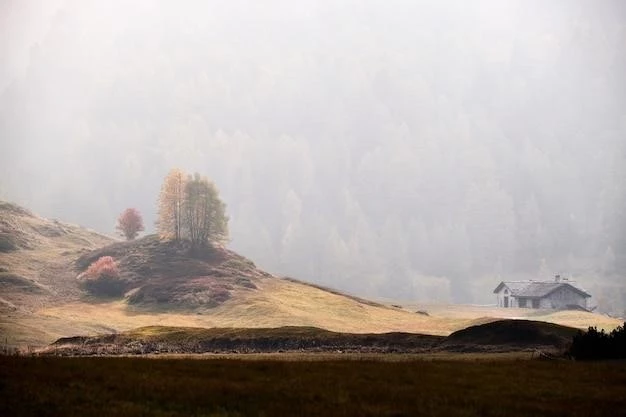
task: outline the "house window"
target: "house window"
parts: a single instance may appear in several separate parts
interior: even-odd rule
[[[527,306],[527,301],[525,298],[521,298],[517,300],[520,308],[526,308]]]
[[[532,302],[532,308],[536,308],[535,309],[539,308],[540,302],[540,300],[538,299],[533,299]]]

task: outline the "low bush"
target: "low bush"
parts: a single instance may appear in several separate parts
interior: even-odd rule
[[[623,326],[619,326],[608,334],[602,330],[598,331],[596,327],[591,327],[585,332],[579,331],[573,338],[569,353],[574,359],[581,360],[610,359],[622,359],[626,358],[626,322]]]
[[[17,250],[18,248],[13,238],[9,235],[0,235],[0,252],[8,253],[9,252]]]
[[[111,296],[117,296],[123,294],[125,287],[125,281],[120,274],[117,262],[110,256],[102,256],[91,264],[84,273],[80,274],[78,278],[86,289],[90,292],[96,295]]]

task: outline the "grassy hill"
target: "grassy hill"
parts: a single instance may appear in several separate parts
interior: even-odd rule
[[[30,311],[42,306],[79,298],[81,293],[75,284],[75,275],[73,271],[73,261],[83,253],[112,243],[113,239],[82,227],[40,217],[21,207],[14,204],[0,201],[0,283],[2,290],[1,309],[17,309]]]
[[[84,272],[91,263],[104,256],[112,256],[119,265],[120,280],[129,305],[152,309],[180,310],[185,311],[201,308],[213,308],[234,296],[237,292],[257,289],[256,282],[273,276],[256,268],[253,262],[223,247],[192,248],[189,242],[162,241],[155,235],[151,235],[132,241],[115,243],[83,254],[75,262],[77,272]],[[92,295],[98,295],[96,290]]]
[[[321,353],[398,353],[485,352],[517,352],[535,349],[562,352],[569,346],[576,329],[545,322],[522,320],[500,320],[495,322],[469,327],[445,336],[439,336],[400,332],[378,333],[339,333],[313,327],[302,327],[290,326],[274,328],[204,328],[149,326],[123,332],[94,336],[78,336],[62,338],[37,352],[41,354],[54,355],[117,355],[163,353],[187,354],[192,353],[273,353],[277,352],[302,353],[308,352]]]
[[[500,320],[468,327],[457,331],[448,336],[438,347],[444,350],[452,351],[501,350],[513,350],[517,348],[538,348],[548,346],[559,349],[567,348],[577,331],[575,328],[562,326],[557,324],[530,320],[512,320]]]
[[[366,334],[362,333],[339,333],[313,327],[290,327],[248,329],[236,328],[214,328],[210,329],[181,327],[148,326],[121,333],[87,337],[80,336],[60,339],[38,353],[60,355],[121,354],[175,353],[260,353],[283,352],[335,352],[384,353],[397,352],[423,353],[429,351],[442,340],[444,336],[437,336],[398,332]]]
[[[541,313],[536,311],[455,306],[426,306],[427,314],[417,314],[415,306],[400,307],[376,303],[296,280],[276,277],[259,269],[249,260],[225,248],[217,247],[198,252],[181,243],[164,242],[152,235],[130,242],[121,242],[78,226],[42,218],[14,204],[0,201],[0,339],[12,346],[43,346],[61,337],[115,333],[147,326],[219,328],[274,328],[287,326],[312,327],[335,332],[362,333],[406,332],[434,335],[446,335],[471,325],[489,322],[512,314],[527,315]],[[123,293],[116,297],[103,297],[86,290],[76,278],[95,260],[102,256],[112,256],[119,265],[120,274],[124,282]],[[579,328],[595,325],[609,329],[621,324],[619,320],[584,312],[541,312],[545,316],[531,318]]]
[[[363,300],[291,279],[280,278],[260,270],[249,260],[225,248],[212,248],[198,254],[182,243],[163,242],[153,235],[131,242],[120,242],[81,227],[42,218],[14,204],[3,202],[0,206],[0,240],[3,244],[0,259],[2,293],[1,300],[0,336],[12,346],[45,345],[60,337],[81,334],[91,335],[128,330],[150,325],[209,327],[243,327],[250,328],[292,326],[310,326],[336,331],[357,333],[402,331],[446,334],[438,320]],[[125,294],[119,297],[102,297],[82,289],[77,278],[92,262],[102,256],[115,257],[125,284]]]

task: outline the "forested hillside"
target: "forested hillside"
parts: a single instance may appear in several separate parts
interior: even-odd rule
[[[112,234],[117,214],[130,205],[142,211],[148,232],[156,218],[156,196],[166,173],[173,167],[206,173],[219,187],[230,217],[231,247],[270,271],[336,287],[361,295],[437,301],[493,302],[491,291],[501,279],[549,279],[556,271],[574,278],[594,295],[595,302],[605,311],[623,313],[626,300],[626,3],[619,1],[351,1],[188,2],[55,0],[38,9],[32,1],[4,3],[0,37],[0,59],[6,62],[0,74],[0,197],[22,203],[46,216],[60,217]]]

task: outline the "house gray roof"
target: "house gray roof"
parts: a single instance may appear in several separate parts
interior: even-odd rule
[[[494,291],[494,293],[499,292],[504,285],[510,290],[511,296],[516,297],[541,298],[549,295],[558,289],[563,287],[567,287],[585,297],[590,297],[592,296],[585,291],[576,287],[569,282],[541,281],[503,281],[498,285]]]

